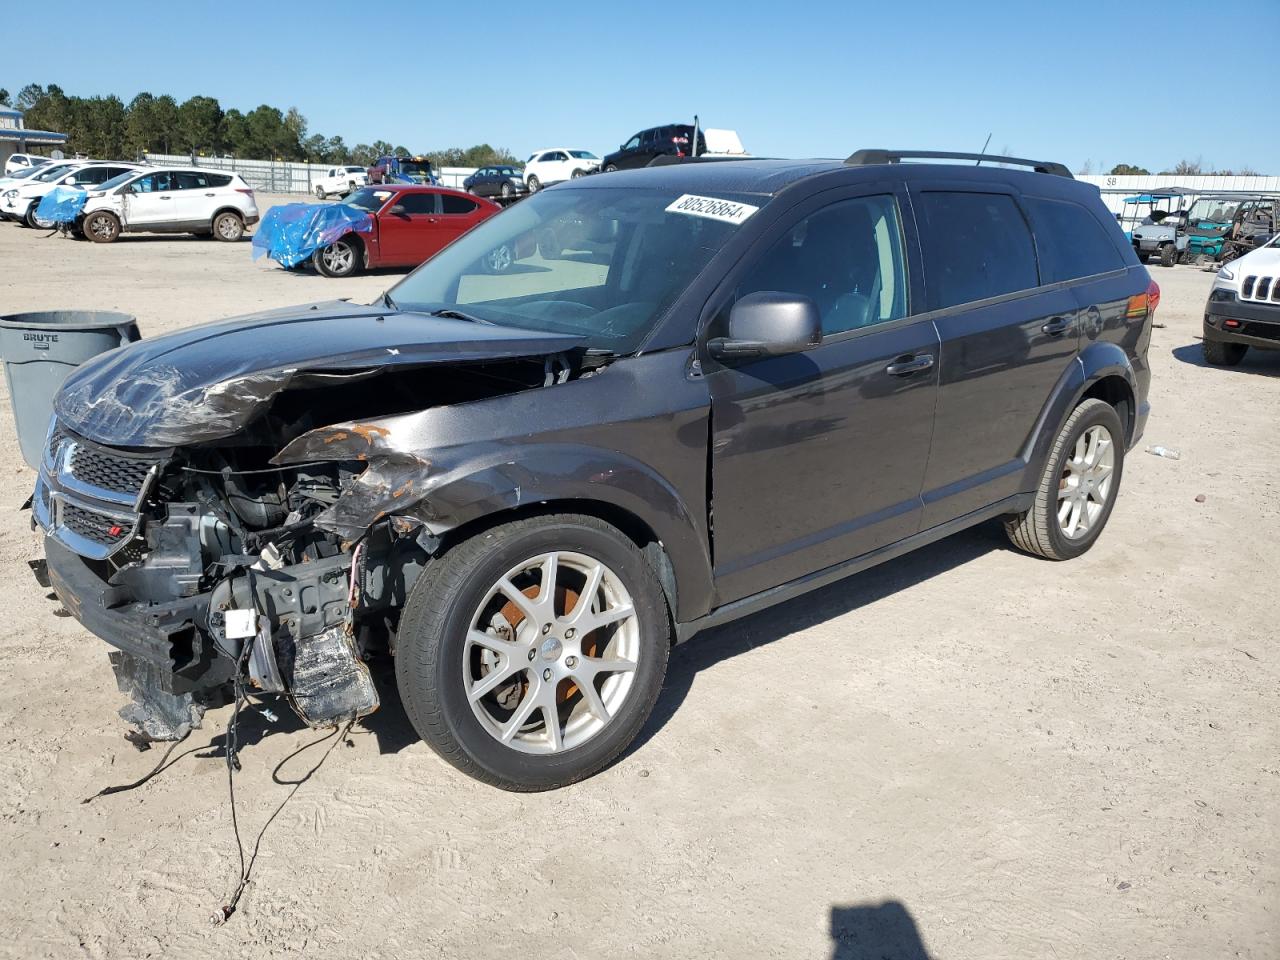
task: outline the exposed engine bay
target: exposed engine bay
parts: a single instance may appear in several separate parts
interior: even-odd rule
[[[232,436],[161,449],[109,446],[81,436],[56,420],[49,435],[33,502],[34,519],[45,532],[51,585],[80,621],[117,648],[110,655],[119,685],[135,702],[120,712],[144,740],[178,739],[199,723],[205,707],[223,701],[235,680],[249,693],[284,695],[305,723],[322,728],[375,712],[380,699],[365,661],[393,645],[400,607],[441,541],[419,517],[395,513],[394,505],[432,469],[423,455],[394,448],[391,433],[377,418],[498,397],[591,375],[599,366],[578,353],[422,368],[397,366],[290,377],[288,385],[256,408],[257,417]],[[294,462],[281,462],[279,454],[299,438],[312,440]]]

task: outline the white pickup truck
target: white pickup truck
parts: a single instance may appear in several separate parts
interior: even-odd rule
[[[369,183],[369,178],[366,168],[356,165],[344,165],[330,168],[325,175],[314,182],[313,191],[318,199],[322,200],[334,195],[344,196],[356,189]]]

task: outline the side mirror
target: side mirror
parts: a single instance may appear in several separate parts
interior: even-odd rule
[[[822,335],[820,314],[816,305],[810,298],[801,295],[772,291],[761,291],[744,296],[731,310],[728,323],[728,336],[711,339],[707,347],[714,358],[725,361],[792,354],[806,351],[820,344]]]
[[[395,204],[389,212],[393,215],[397,215],[402,216],[406,215],[406,207],[402,204]]]

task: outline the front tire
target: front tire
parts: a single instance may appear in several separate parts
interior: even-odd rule
[[[112,243],[120,236],[121,227],[119,219],[113,214],[107,211],[97,211],[90,214],[84,219],[82,227],[84,235],[90,240],[99,243]]]
[[[398,686],[407,713],[416,730],[441,757],[470,776],[503,789],[523,792],[553,789],[584,779],[608,765],[633,741],[653,708],[665,674],[671,641],[669,614],[657,579],[635,544],[612,526],[591,516],[548,514],[500,525],[454,547],[421,575],[407,601],[397,635],[395,664]]]
[[[1238,365],[1244,357],[1248,349],[1248,345],[1244,344],[1216,341],[1205,339],[1202,343],[1202,351],[1205,361],[1210,365],[1232,367]]]
[[[326,194],[324,190],[321,186],[317,185],[314,190],[314,193],[317,198],[322,201],[326,199]]]
[[[1049,454],[1032,507],[1023,513],[1005,520],[1006,533],[1015,546],[1029,553],[1054,560],[1072,559],[1085,553],[1099,537],[1108,520],[1118,494],[1124,463],[1124,428],[1116,411],[1110,404],[1098,399],[1085,399],[1072,413],[1063,426]]]
[[[615,164],[610,164],[605,167],[605,172],[615,172],[619,169]]]
[[[342,278],[354,275],[360,269],[362,252],[358,242],[349,235],[319,249],[313,255],[313,263],[319,273],[329,278]]]
[[[1173,267],[1177,261],[1177,252],[1174,244],[1171,243],[1163,245],[1160,249],[1160,264],[1164,267]]]

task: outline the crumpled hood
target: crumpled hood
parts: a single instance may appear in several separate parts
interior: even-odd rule
[[[87,362],[73,372],[54,401],[60,424],[89,439],[112,446],[165,447],[214,440],[234,434],[265,410],[272,399],[300,376],[349,373],[399,365],[424,365],[550,355],[578,346],[578,337],[442,318],[336,301],[270,311],[193,327],[119,348]]]

